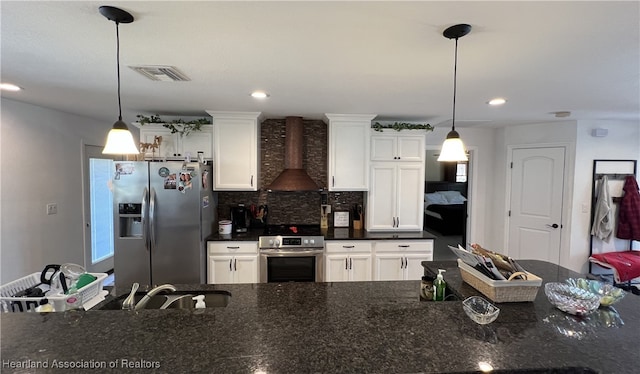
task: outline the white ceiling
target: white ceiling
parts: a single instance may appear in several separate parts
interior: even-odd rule
[[[120,25],[123,116],[126,123],[135,121],[135,114],[158,114],[166,116],[206,116],[205,110],[236,111],[262,111],[268,119],[297,114],[306,118],[321,118],[323,113],[378,113],[378,120],[402,120],[444,125],[450,121],[452,104],[454,41],[442,37],[442,31],[452,24],[469,23],[474,29],[459,41],[457,127],[498,126],[559,120],[551,113],[570,110],[572,119],[625,120],[640,121],[640,5],[639,1],[559,2],[468,2],[388,1],[316,2],[118,1],[110,2],[76,1],[2,1],[1,6],[1,79],[24,87],[19,93],[3,92],[4,97],[113,122],[117,119],[115,24],[97,12],[100,5],[116,6],[128,11],[136,18],[134,23]],[[128,65],[172,65],[193,79],[188,82],[154,82],[129,69]],[[509,99],[503,107],[489,107],[486,102],[497,95]],[[262,102],[248,96],[255,89],[266,90],[271,96]]]

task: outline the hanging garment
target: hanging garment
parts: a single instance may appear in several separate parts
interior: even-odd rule
[[[609,191],[608,178],[605,174],[601,179],[595,207],[594,218],[591,234],[600,239],[601,240],[608,240],[613,232],[613,214],[612,210],[613,202]]]
[[[633,176],[626,176],[623,188],[624,194],[620,202],[618,224],[616,236],[621,239],[637,240],[640,241],[640,194],[636,180]]]

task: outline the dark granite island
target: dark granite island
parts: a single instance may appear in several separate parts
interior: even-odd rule
[[[477,325],[464,314],[460,301],[436,302],[419,302],[419,281],[393,282],[256,284],[252,285],[211,285],[193,286],[202,289],[225,289],[233,294],[228,307],[194,311],[181,310],[109,311],[88,311],[83,313],[7,314],[0,315],[1,333],[2,372],[103,372],[218,373],[412,373],[477,372],[481,363],[488,363],[498,372],[516,372],[520,369],[543,369],[523,372],[584,373],[639,373],[640,297],[629,294],[615,306],[623,325],[617,320],[608,321],[616,326],[608,327],[601,314],[579,322],[550,306],[541,289],[534,303],[500,304],[501,314],[495,322],[486,326]],[[563,280],[576,274],[551,264],[534,261],[521,261],[524,266],[547,281]],[[462,282],[453,262],[439,263],[424,262],[427,266],[448,268],[445,278],[461,297],[477,293]],[[594,369],[554,371],[549,369],[569,367]],[[86,369],[55,369],[54,366],[82,366]]]

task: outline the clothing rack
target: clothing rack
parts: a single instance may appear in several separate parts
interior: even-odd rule
[[[636,177],[637,173],[637,160],[632,160],[598,159],[593,161],[591,200],[591,216],[589,228],[589,234],[594,223],[595,217],[595,208],[597,200],[597,196],[596,192],[600,180],[605,176],[608,178],[609,182],[614,181],[622,181],[628,176]],[[593,254],[594,244],[594,235],[590,235],[589,257]],[[612,196],[612,202],[617,205],[621,200],[622,196]],[[633,240],[629,240],[629,250],[633,250]],[[589,273],[591,273],[593,264],[589,260]],[[615,227],[613,235],[615,238]]]

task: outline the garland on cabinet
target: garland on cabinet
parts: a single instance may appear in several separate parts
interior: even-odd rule
[[[196,119],[198,120],[186,121],[180,119],[169,121],[165,121],[160,118],[158,114],[156,114],[148,117],[143,115],[137,115],[138,121],[142,127],[146,124],[160,124],[164,127],[170,130],[172,134],[175,133],[179,133],[181,137],[187,135],[195,131],[201,131],[201,126],[206,124],[210,124],[212,123],[210,119],[206,118]]]
[[[418,124],[399,122],[395,122],[392,124],[383,124],[376,122],[370,126],[376,131],[379,132],[383,132],[383,129],[392,129],[396,131],[400,131],[405,129],[408,130],[420,130],[433,131],[434,127],[429,124]]]

